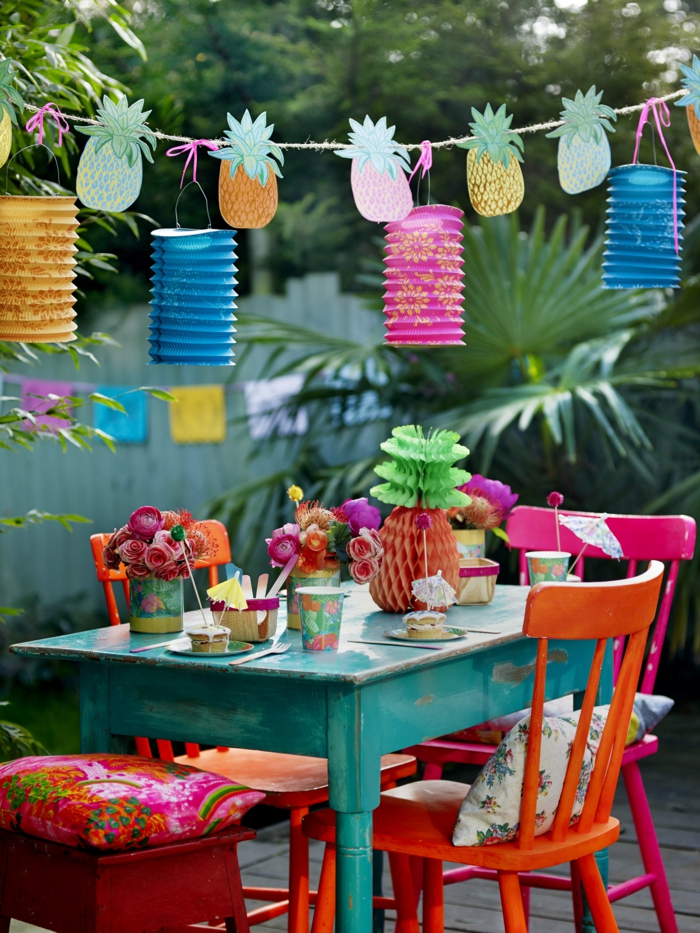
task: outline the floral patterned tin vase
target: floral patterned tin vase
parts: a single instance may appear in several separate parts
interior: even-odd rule
[[[130,579],[130,629],[137,632],[148,633],[167,633],[178,632],[183,629],[183,619],[184,607],[182,578],[169,581],[151,576],[139,579]]]

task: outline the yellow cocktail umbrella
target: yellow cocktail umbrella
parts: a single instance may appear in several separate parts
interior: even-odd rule
[[[248,606],[242,587],[237,576],[218,584],[207,590],[207,594],[211,599],[224,602],[226,607],[232,608],[238,610],[246,610]]]

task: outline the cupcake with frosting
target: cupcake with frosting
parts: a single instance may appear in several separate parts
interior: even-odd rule
[[[191,642],[192,651],[200,653],[223,653],[227,651],[230,635],[230,630],[221,626],[210,625],[206,626],[202,625],[189,629],[186,633]]]

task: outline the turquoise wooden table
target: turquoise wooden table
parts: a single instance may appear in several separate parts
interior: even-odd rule
[[[128,649],[163,640],[163,636],[131,634],[126,624],[12,646],[16,654],[77,661],[80,665],[81,748],[87,752],[124,751],[126,736],[139,735],[329,758],[330,805],[337,811],[338,933],[365,933],[372,929],[372,812],[379,804],[381,755],[530,706],[537,643],[520,635],[528,587],[498,586],[493,603],[482,607],[452,607],[449,623],[472,629],[466,638],[442,644],[441,650],[351,642],[352,638],[381,639],[385,631],[400,627],[400,617],[378,612],[368,594],[351,587],[345,605],[340,648],[337,652],[303,652],[299,633],[283,630],[280,639],[292,643],[289,652],[232,668],[225,659],[206,660],[177,656],[163,649],[132,655]],[[549,652],[548,699],[584,691],[593,649],[591,642],[560,642]],[[610,663],[604,682],[611,684]]]

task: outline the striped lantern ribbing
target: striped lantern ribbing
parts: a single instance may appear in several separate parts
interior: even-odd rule
[[[463,210],[445,205],[426,205],[415,209],[403,220],[386,224],[385,291],[386,343],[397,346],[439,346],[463,344],[462,314],[463,268]]]

